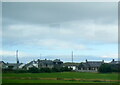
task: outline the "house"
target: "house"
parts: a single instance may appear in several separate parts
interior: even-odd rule
[[[10,69],[14,70],[18,69],[22,69],[22,67],[26,64],[20,63],[5,63],[4,61],[0,61],[0,69]]]
[[[3,69],[7,68],[6,67],[6,63],[4,61],[0,61],[0,70]]]
[[[11,70],[23,69],[21,68],[25,65],[22,63],[6,63],[5,67],[7,67],[4,69],[13,69]]]
[[[38,59],[37,61],[34,60],[24,66],[23,68],[29,70],[29,68],[33,67],[40,68],[54,68],[52,67],[58,68],[62,66],[63,62],[61,61],[59,60],[61,59],[56,59],[52,61],[53,60],[46,60],[48,59],[42,60]]]
[[[48,59],[43,60],[39,60],[38,58],[38,68],[53,68],[53,67],[57,68],[62,67],[63,62],[59,59],[56,59],[52,61],[53,60],[46,60]]]
[[[78,66],[78,71],[83,72],[97,72],[99,68],[104,62],[105,61],[87,61],[86,59],[86,62],[79,63],[81,64]]]
[[[21,68],[25,65],[22,63],[3,63],[2,65],[0,61],[1,66],[0,64],[0,68],[5,69],[10,69],[14,70],[19,69],[23,69]]]
[[[114,59],[109,63],[112,64],[120,64],[120,61],[115,61]]]
[[[114,59],[108,64],[111,64],[113,70],[119,72],[120,72],[120,61],[115,61]]]
[[[34,67],[38,68],[38,62],[34,60],[28,63],[23,66],[23,69],[29,70],[30,68]]]
[[[63,62],[59,59],[55,59],[53,62],[53,66],[56,68],[64,67],[63,66]]]
[[[67,62],[68,63],[64,63],[63,66],[64,67],[72,68],[72,70],[78,70],[79,63],[75,63]]]
[[[39,60],[38,58],[38,67],[41,68],[53,68],[54,67],[53,62],[52,60],[46,60],[48,59],[43,60]]]

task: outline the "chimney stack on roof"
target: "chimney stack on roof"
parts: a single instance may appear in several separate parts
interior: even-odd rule
[[[116,60],[113,59],[112,61],[114,62]]]

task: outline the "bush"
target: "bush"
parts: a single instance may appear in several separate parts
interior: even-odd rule
[[[56,68],[52,68],[52,72],[61,72],[60,69]]]
[[[111,64],[112,72],[120,72],[120,65],[118,63],[117,65],[113,64],[112,66]]]
[[[72,68],[65,67],[61,67],[60,71],[64,72],[65,71],[72,71]]]
[[[28,73],[28,71],[27,70],[23,70],[19,69],[14,71],[16,72],[14,73]]]
[[[29,68],[28,72],[33,73],[39,73],[39,69],[35,67],[30,67],[32,68]]]
[[[102,64],[98,70],[99,72],[103,73],[107,73],[112,72],[112,69],[111,64]]]
[[[49,68],[42,68],[38,70],[40,71],[38,72],[42,73],[46,72],[49,73],[53,71]]]

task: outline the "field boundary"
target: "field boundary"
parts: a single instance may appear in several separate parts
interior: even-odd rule
[[[88,81],[101,82],[120,82],[120,80],[116,80],[102,79],[88,79],[74,78],[47,78],[33,77],[2,77],[2,79],[21,79],[26,80],[24,79],[31,80],[59,80],[72,81]]]

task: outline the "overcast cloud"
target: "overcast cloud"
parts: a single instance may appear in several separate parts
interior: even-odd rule
[[[46,3],[42,2],[36,3],[32,2],[12,3],[5,2],[2,4],[3,26],[3,46],[4,52],[4,56],[7,51],[14,51],[15,49],[19,49],[24,51],[31,50],[27,48],[37,49],[29,51],[34,53],[32,54],[38,54],[41,52],[37,52],[39,46],[40,50],[48,50],[46,51],[46,55],[50,55],[51,49],[56,55],[55,51],[61,51],[58,53],[66,54],[65,50],[71,51],[70,50],[78,51],[77,53],[80,55],[92,55],[90,50],[96,54],[93,54],[99,56],[102,58],[106,57],[108,58],[112,58],[111,55],[117,55],[118,30],[118,26],[117,17],[118,19],[117,3],[110,2],[104,3],[106,2],[88,3],[89,2],[82,3],[84,2],[78,3],[54,3]],[[80,50],[80,52],[84,51],[83,54],[79,53]],[[100,48],[103,46],[104,44],[104,48]],[[98,46],[100,45],[101,47]],[[107,50],[110,49],[112,50]],[[110,53],[112,54],[107,54]]]

